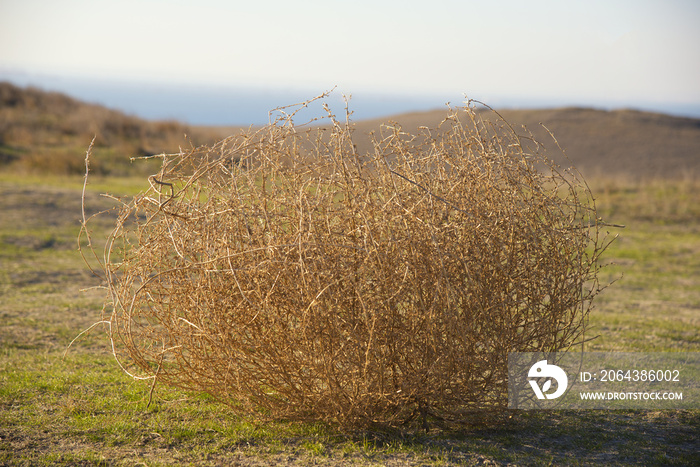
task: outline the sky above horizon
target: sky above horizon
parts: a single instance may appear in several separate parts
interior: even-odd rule
[[[700,2],[689,0],[490,1],[336,0],[281,1],[165,0],[0,0],[0,71],[174,85],[213,86],[252,86],[261,89],[306,89],[319,92],[337,86],[342,93],[370,92],[397,95],[453,95],[458,98],[540,100],[576,104],[609,102],[611,106],[649,103],[700,104]]]

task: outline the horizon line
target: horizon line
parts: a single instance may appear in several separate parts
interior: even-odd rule
[[[173,120],[193,126],[243,126],[269,123],[270,112],[278,108],[311,99],[325,91],[311,93],[299,87],[281,86],[277,88],[240,84],[222,85],[173,83],[161,84],[147,81],[96,79],[96,78],[4,70],[0,68],[0,80],[21,87],[32,87],[48,92],[57,92],[87,103],[99,105],[147,120]],[[586,108],[605,111],[624,110],[658,113],[676,117],[700,119],[700,102],[677,103],[612,101],[603,99],[550,97],[522,97],[484,92],[476,100],[498,110],[541,110],[561,108]],[[435,111],[450,104],[456,106],[457,99],[447,100],[447,93],[441,94],[430,92],[408,94],[365,90],[350,94],[350,112],[358,117],[355,121],[371,120],[407,114]],[[343,93],[331,91],[329,98],[335,105],[343,104]],[[467,96],[463,93],[459,102],[466,105]]]

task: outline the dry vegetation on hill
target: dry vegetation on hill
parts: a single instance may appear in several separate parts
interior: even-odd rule
[[[145,166],[131,167],[129,157],[176,151],[182,146],[196,145],[214,141],[219,135],[203,129],[190,127],[173,121],[155,122],[147,121],[96,105],[81,102],[62,94],[31,88],[21,88],[2,81],[0,85],[0,169],[10,168],[17,171],[62,174],[81,174],[84,170],[83,154],[91,140],[95,137],[95,158],[93,172],[102,174],[123,175],[136,171]]]
[[[653,178],[683,178],[700,176],[700,119],[695,119],[628,110],[607,111],[583,108],[563,108],[536,110],[499,110],[500,115],[520,134],[526,134],[523,125],[545,146],[548,156],[563,166],[575,165],[588,179],[602,175],[606,177],[621,177],[628,180],[643,180]],[[362,138],[363,134],[378,127],[384,121],[395,121],[409,132],[415,132],[419,126],[433,127],[445,117],[445,108],[433,111],[399,115],[388,119],[361,121],[356,127],[358,149],[362,152],[363,148],[370,146],[368,138]],[[568,161],[562,157],[547,129],[553,133],[560,146],[565,150]]]

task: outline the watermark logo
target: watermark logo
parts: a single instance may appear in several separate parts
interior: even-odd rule
[[[664,410],[688,409],[693,410],[700,409],[700,352],[510,352],[508,358],[508,407],[517,410],[621,409]]]
[[[566,373],[559,366],[548,364],[547,360],[542,360],[535,363],[530,369],[528,375],[529,378],[547,378],[541,388],[536,380],[530,379],[529,383],[538,399],[556,399],[564,394],[568,385],[568,379]],[[556,381],[557,385],[556,391],[550,394],[546,394],[552,388],[552,379]]]

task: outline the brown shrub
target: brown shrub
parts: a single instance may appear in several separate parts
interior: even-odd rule
[[[440,126],[414,135],[388,124],[373,138],[374,152],[359,155],[353,146],[351,126],[332,117],[327,129],[295,126],[290,116],[260,130],[164,158],[160,172],[149,179],[151,188],[124,205],[106,249],[104,270],[110,294],[111,314],[106,318],[117,359],[125,370],[163,383],[209,393],[252,417],[327,420],[345,426],[396,425],[413,420],[468,423],[502,411],[507,405],[507,356],[514,351],[564,351],[582,342],[591,300],[599,291],[597,261],[606,244],[588,187],[572,173],[563,174],[540,153],[526,153],[512,128],[486,123],[470,108],[451,110]]]

